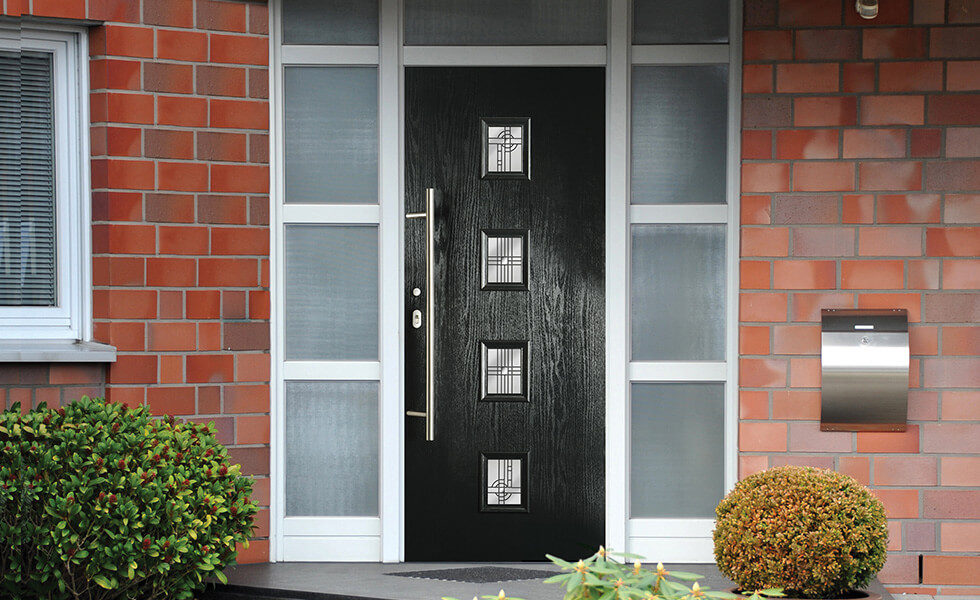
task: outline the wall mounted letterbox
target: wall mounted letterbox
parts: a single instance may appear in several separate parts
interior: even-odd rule
[[[822,384],[821,431],[906,431],[907,424],[910,353],[907,310],[822,309],[821,356]]]

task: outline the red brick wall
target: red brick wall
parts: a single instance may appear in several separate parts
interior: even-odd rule
[[[787,463],[836,468],[871,486],[884,502],[890,518],[890,559],[879,577],[895,591],[949,594],[980,594],[980,249],[980,1],[966,0],[880,0],[880,17],[868,22],[857,17],[851,0],[745,0],[744,27],[740,345],[740,475]],[[908,433],[820,433],[819,308],[907,308],[910,313],[912,362]]]
[[[79,392],[105,394],[115,401],[149,405],[155,414],[171,414],[217,424],[220,438],[246,473],[257,476],[255,497],[263,507],[269,505],[269,332],[268,9],[264,1],[175,0],[3,0],[4,14],[91,20],[104,23],[89,30],[90,57],[94,315],[96,340],[115,345],[119,359],[105,369],[104,386],[91,367],[66,365],[7,365],[0,369],[0,391],[8,401],[69,401]],[[259,538],[241,556],[240,561],[268,560],[268,540]],[[268,509],[259,514],[257,538],[268,537]]]

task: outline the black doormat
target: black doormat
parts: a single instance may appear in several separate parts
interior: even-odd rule
[[[542,579],[559,573],[554,571],[488,566],[483,567],[471,567],[435,570],[399,572],[386,573],[397,576],[469,583],[485,583],[537,579]]]

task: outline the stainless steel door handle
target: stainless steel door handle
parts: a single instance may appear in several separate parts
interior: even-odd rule
[[[426,441],[435,441],[434,423],[436,403],[434,389],[435,353],[436,349],[435,330],[435,281],[434,277],[435,263],[435,208],[441,197],[441,192],[433,188],[426,188],[426,207],[424,213],[407,213],[405,218],[424,218],[426,222],[425,316],[426,348],[426,382],[425,387],[426,407],[424,412],[414,411],[407,411],[407,416],[425,418],[425,431]]]

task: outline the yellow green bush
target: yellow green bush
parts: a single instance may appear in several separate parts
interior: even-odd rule
[[[836,597],[848,590],[866,587],[885,562],[888,536],[886,517],[882,503],[865,487],[849,476],[826,470],[803,467],[780,467],[758,473],[740,481],[716,508],[717,522],[714,532],[714,551],[718,569],[745,590],[781,587],[791,596],[810,597]]]

